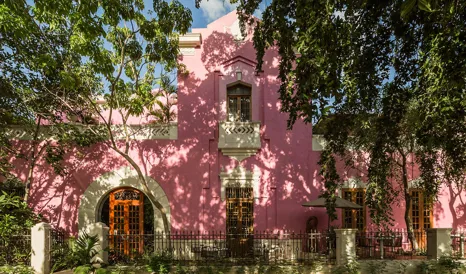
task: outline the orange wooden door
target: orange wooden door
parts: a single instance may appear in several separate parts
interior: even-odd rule
[[[414,233],[420,249],[426,249],[427,247],[426,230],[433,227],[433,222],[432,201],[425,197],[422,190],[416,189],[410,189],[411,200],[410,216],[413,224]]]
[[[143,208],[144,196],[139,190],[124,188],[126,189],[119,189],[110,193],[110,216],[109,220],[110,224],[110,235],[112,235],[110,244],[117,253],[132,256],[143,251]]]

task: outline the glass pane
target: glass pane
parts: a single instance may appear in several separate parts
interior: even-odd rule
[[[420,192],[418,191],[412,191],[411,193],[412,199],[411,212],[413,227],[413,229],[420,229],[420,198],[419,196]]]
[[[248,96],[249,97],[243,96],[245,97],[240,97],[241,99],[241,107],[240,116],[241,114],[240,120],[243,122],[249,121],[250,119],[250,97]]]
[[[229,97],[228,100],[228,120],[232,122],[237,120],[237,115],[238,111],[237,106],[237,97]]]
[[[343,209],[343,216],[344,214],[343,221],[343,227],[346,228],[352,228],[352,210],[350,209]],[[350,201],[352,201],[352,193],[349,191],[344,191],[343,194],[343,199]]]
[[[253,196],[253,188],[231,187],[226,189],[226,198],[227,196],[226,205],[226,218],[227,233],[235,233],[248,234],[253,232],[253,219],[254,221],[253,212],[254,203]]]
[[[364,219],[364,213],[363,209],[357,209],[356,212],[356,228],[360,230],[364,229],[365,220]],[[364,192],[363,190],[359,190],[355,192],[355,201],[352,201],[359,205],[363,206],[364,204]]]

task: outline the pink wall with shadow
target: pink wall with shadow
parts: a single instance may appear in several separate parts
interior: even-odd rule
[[[287,114],[281,113],[278,97],[278,55],[273,49],[265,52],[263,72],[255,73],[255,54],[250,35],[241,43],[235,42],[231,30],[237,15],[233,12],[212,23],[206,28],[191,30],[202,35],[202,45],[195,49],[194,56],[181,56],[179,61],[185,64],[190,72],[188,76],[178,76],[178,140],[154,140],[134,141],[130,151],[131,155],[141,167],[144,173],[156,180],[167,194],[171,212],[171,228],[175,230],[225,230],[225,203],[220,196],[220,172],[232,170],[239,165],[246,169],[260,173],[260,194],[254,204],[254,226],[256,230],[304,230],[307,218],[317,215],[319,228],[327,228],[327,216],[324,208],[305,208],[301,206],[302,202],[317,198],[323,188],[318,166],[319,152],[312,151],[312,128],[298,120],[291,131],[286,130]],[[67,176],[57,176],[44,161],[38,163],[30,193],[29,204],[38,212],[44,215],[53,225],[73,234],[78,233],[77,217],[81,196],[92,182],[104,174],[129,164],[104,144],[97,144],[89,148],[77,148],[66,157]],[[226,85],[236,81],[236,70],[242,71],[243,81],[252,85],[252,121],[261,121],[261,148],[257,154],[238,163],[218,150],[218,122],[226,119]],[[436,227],[465,227],[465,192],[443,187],[434,211]],[[399,207],[393,207],[397,224],[404,225],[403,214]],[[24,178],[26,171],[18,168],[17,173]],[[21,166],[21,159],[11,159],[16,165]],[[24,149],[28,148],[28,142],[18,142]],[[341,219],[332,224],[341,226]],[[355,175],[349,171],[347,178]],[[120,119],[116,115],[115,124]]]

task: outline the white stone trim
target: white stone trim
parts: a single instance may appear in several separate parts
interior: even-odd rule
[[[132,140],[145,140],[160,139],[177,140],[177,133],[178,129],[176,121],[169,124],[128,125],[128,129]],[[33,130],[24,127],[12,126],[6,129],[6,135],[8,139],[23,140],[33,140]],[[42,140],[50,139],[54,132],[54,127],[52,126],[42,125],[37,139]],[[125,139],[124,129],[123,125],[113,125],[112,129],[115,139],[120,140]],[[86,130],[87,127],[105,127],[102,125],[90,125],[88,126],[80,124],[74,125],[80,129],[78,130]]]
[[[324,137],[321,135],[312,135],[312,151],[322,151],[325,147],[326,142],[325,141]]]
[[[180,48],[180,51],[181,55],[186,56],[194,56],[195,54],[195,48]]]
[[[52,226],[47,223],[42,222],[35,225],[31,228],[31,267],[34,271],[34,273],[41,274],[49,274],[51,269],[50,261],[51,244],[50,237]]]
[[[248,157],[256,154],[261,147],[260,130],[260,122],[233,122],[221,121],[219,124],[219,140],[218,147],[224,155],[230,156],[240,162],[241,161]]]
[[[366,184],[360,179],[356,177],[350,177],[349,179],[345,180],[341,186],[340,187],[338,193],[340,198],[342,198],[342,195],[343,189],[366,189]]]
[[[136,172],[131,168],[126,166],[114,171],[106,173],[102,175],[90,184],[83,194],[81,195],[79,208],[78,211],[78,228],[80,232],[92,223],[98,222],[99,212],[101,204],[108,193],[115,189],[123,187],[131,187],[145,193],[140,183]],[[165,193],[158,183],[152,178],[146,175],[146,179],[151,192],[155,198],[165,209],[168,222],[170,224],[171,215],[170,214],[170,205],[167,197]],[[154,207],[154,231],[164,231],[164,226],[161,213],[158,209]]]
[[[420,178],[418,178],[408,181],[408,189],[415,189],[419,188],[419,183],[423,182],[422,181],[422,178],[418,177]]]
[[[182,48],[193,48],[198,47],[201,45],[202,41],[202,35],[199,33],[188,33],[179,37],[179,47]]]
[[[356,229],[335,229],[336,239],[336,261],[337,265],[343,265],[355,260],[356,258],[356,233],[359,231]]]
[[[252,187],[254,192],[254,198],[260,198],[259,188],[260,180],[260,175],[258,172],[248,171],[241,167],[239,167],[229,172],[221,172],[219,176],[220,176],[221,190],[221,200],[224,201],[225,199],[225,189],[228,187]]]

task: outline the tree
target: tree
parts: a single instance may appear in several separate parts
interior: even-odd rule
[[[98,78],[94,76],[90,70],[85,70],[81,63],[81,57],[78,53],[71,50],[70,38],[72,29],[67,25],[65,18],[59,19],[52,8],[46,7],[49,3],[43,1],[34,6],[22,1],[1,1],[0,6],[0,94],[0,137],[2,144],[0,148],[1,161],[0,166],[0,177],[4,177],[6,181],[16,181],[15,175],[10,172],[12,167],[9,161],[12,157],[25,159],[27,168],[25,181],[24,202],[28,199],[28,191],[34,177],[33,175],[36,164],[40,159],[45,159],[61,175],[64,171],[61,165],[62,157],[68,149],[77,145],[82,146],[87,146],[101,139],[101,133],[89,128],[83,130],[79,127],[64,123],[70,115],[85,112],[86,104],[81,95],[87,92],[91,92],[99,86]],[[9,139],[9,130],[12,126],[20,127],[31,140],[27,149],[21,149],[11,143]],[[43,13],[40,9],[48,9],[50,14]],[[44,138],[44,128],[48,128],[47,133],[47,138]]]
[[[308,123],[329,119],[323,130],[327,146],[320,159],[326,190],[323,196],[333,197],[340,181],[335,170],[335,156],[347,158],[349,145],[364,149],[369,155],[367,190],[366,201],[377,224],[388,225],[391,221],[392,186],[388,179],[395,176],[403,182],[405,201],[408,209],[410,197],[406,189],[405,165],[409,155],[414,153],[414,159],[421,171],[420,186],[428,197],[435,197],[440,183],[445,181],[444,172],[437,172],[439,153],[448,164],[448,174],[459,176],[464,173],[466,165],[466,94],[465,90],[466,72],[466,4],[461,1],[415,0],[368,1],[324,0],[298,1],[273,0],[262,14],[262,21],[253,21],[252,16],[261,0],[239,1],[238,10],[243,27],[249,23],[255,24],[254,45],[257,51],[258,70],[261,70],[263,55],[268,48],[277,48],[280,57],[279,76],[281,83],[279,90],[282,111],[289,113],[289,129],[298,118]],[[327,207],[329,214],[334,217],[334,209],[330,203]],[[412,231],[409,215],[405,217],[408,230]],[[410,232],[410,239],[414,242],[414,238]]]
[[[169,230],[165,210],[150,192],[145,177],[138,164],[129,154],[132,141],[132,134],[128,120],[132,116],[137,116],[147,113],[154,115],[162,122],[170,121],[173,113],[166,106],[161,110],[153,107],[160,104],[160,96],[176,92],[169,77],[176,69],[185,69],[177,63],[179,35],[187,32],[191,22],[191,12],[175,0],[168,3],[161,0],[153,0],[153,11],[148,10],[141,0],[115,1],[111,0],[97,1],[51,1],[45,0],[32,3],[24,1],[4,1],[0,7],[0,17],[2,28],[2,34],[5,38],[1,54],[3,60],[11,59],[2,71],[2,77],[8,83],[27,110],[23,115],[39,129],[42,125],[41,120],[58,127],[70,128],[85,129],[85,135],[76,139],[74,134],[65,134],[65,140],[52,143],[48,150],[54,152],[50,162],[61,159],[64,144],[71,146],[78,141],[87,144],[104,140],[107,145],[129,163],[137,172],[142,186],[149,198],[162,213],[164,220],[165,230]],[[115,131],[116,115],[120,115],[123,139],[118,139]],[[38,98],[36,103],[31,105],[27,98],[31,94]],[[32,45],[38,43],[38,48],[43,50],[37,53]],[[34,157],[42,151],[35,149]],[[104,98],[103,103],[98,103],[100,97]],[[155,87],[159,87],[159,92],[153,92]]]

